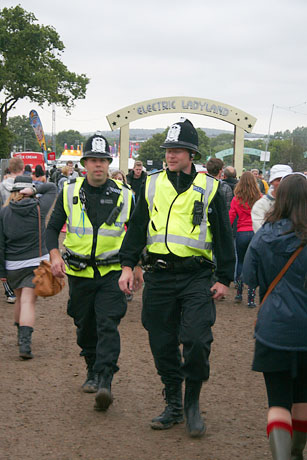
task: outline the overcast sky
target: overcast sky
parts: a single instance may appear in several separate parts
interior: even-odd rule
[[[26,0],[18,1],[0,0],[1,8],[21,5],[25,10],[34,13],[40,24],[53,25],[66,46],[61,59],[69,69],[77,73],[85,73],[90,79],[85,100],[77,101],[75,108],[69,117],[61,108],[56,108],[56,132],[73,129],[83,132],[110,129],[105,116],[125,106],[149,99],[176,96],[187,96],[216,100],[239,108],[258,118],[253,132],[267,134],[273,103],[274,108],[270,133],[307,125],[307,0],[260,0],[253,2],[242,0],[129,0],[86,0]],[[37,109],[46,132],[51,132],[52,126],[51,106],[41,107],[21,100],[11,115],[28,115],[30,109]],[[172,114],[149,117],[131,124],[130,128],[163,128],[179,119],[179,115]],[[209,117],[192,115],[188,116],[197,127],[208,127],[232,130],[231,125]]]

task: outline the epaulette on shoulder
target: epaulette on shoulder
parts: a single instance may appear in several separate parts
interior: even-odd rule
[[[207,172],[205,172],[205,175],[209,176],[211,178],[216,179],[214,180],[218,181],[218,179],[211,175]]]
[[[67,181],[68,184],[71,184],[76,182],[77,178],[69,178]]]
[[[162,169],[150,172],[147,173],[148,177],[149,176],[160,173],[164,171],[163,167]]]
[[[122,184],[123,186],[124,187],[130,190],[131,190],[131,186],[130,185],[123,182]]]
[[[116,185],[118,189],[121,189],[124,184],[121,180],[116,179],[112,178],[107,179],[112,182]]]

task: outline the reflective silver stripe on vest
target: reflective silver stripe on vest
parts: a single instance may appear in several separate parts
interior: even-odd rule
[[[120,221],[124,223],[128,221],[128,217],[129,201],[129,190],[125,187],[122,188],[123,196],[123,207],[120,214]]]
[[[200,231],[198,241],[202,241],[204,242],[206,241],[207,233],[207,216],[206,209],[208,205],[208,203],[209,197],[213,190],[213,187],[215,179],[211,177],[207,176],[206,179],[206,187],[204,197],[204,215],[202,221],[200,225]],[[211,247],[212,249],[212,245],[211,243]]]
[[[212,248],[212,243],[210,242],[206,242],[203,240],[197,240],[185,237],[174,235],[168,234],[167,237],[167,243],[173,243],[190,247],[203,250],[211,250]],[[155,243],[165,243],[165,236],[163,235],[156,235],[154,236],[149,236],[147,239],[147,244],[149,245]]]
[[[150,179],[149,185],[148,188],[149,211],[151,215],[153,208],[153,201],[155,193],[156,187],[156,182],[159,176],[159,174],[154,174]]]
[[[68,225],[67,223],[67,229],[69,233],[75,233],[80,232],[78,233],[89,235],[93,235],[93,229],[92,227],[90,228],[77,227],[73,226],[69,223]]]
[[[119,249],[115,249],[117,250],[113,250],[106,252],[100,254],[95,256],[95,260],[96,259],[104,260],[109,258],[109,257],[117,255],[119,253]]]
[[[124,230],[124,225],[121,225],[123,226],[117,229],[119,230],[113,230],[102,228],[101,227],[98,231],[98,235],[100,236],[115,237],[120,237]]]
[[[75,183],[68,184],[67,189],[67,204],[69,209],[68,226],[68,227],[76,229],[75,228],[77,227],[72,227],[72,223],[73,205],[74,189],[77,184],[77,182],[73,182]],[[71,234],[74,231],[70,230],[69,230]]]

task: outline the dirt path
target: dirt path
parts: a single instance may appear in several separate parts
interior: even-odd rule
[[[183,423],[163,433],[150,430],[149,421],[163,410],[162,386],[154,368],[146,333],[140,324],[141,294],[136,294],[121,325],[122,350],[119,363],[120,370],[114,379],[113,389],[115,401],[106,414],[93,411],[94,395],[82,393],[81,388],[85,375],[85,366],[75,342],[75,329],[71,318],[66,315],[67,287],[64,292],[53,298],[37,301],[37,319],[33,339],[33,351],[35,358],[26,362],[19,360],[15,328],[13,324],[13,307],[5,302],[4,294],[0,299],[1,354],[0,375],[0,458],[12,460],[28,459],[71,460],[222,460],[239,459],[258,460],[270,457],[265,431],[266,421],[266,398],[262,375],[250,371],[253,348],[253,327],[256,311],[250,310],[244,305],[233,305],[234,289],[231,288],[227,299],[217,304],[217,320],[214,330],[214,341],[211,357],[211,378],[203,388],[201,396],[201,405],[207,426],[207,432],[204,438],[196,441],[188,437]]]

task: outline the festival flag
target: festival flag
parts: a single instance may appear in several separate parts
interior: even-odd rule
[[[41,121],[38,114],[35,110],[31,110],[29,114],[30,123],[33,129],[40,146],[41,150],[44,154],[45,158],[45,162],[47,163],[47,151],[45,137]]]

